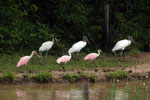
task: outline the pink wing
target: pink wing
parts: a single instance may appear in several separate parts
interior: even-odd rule
[[[30,60],[30,56],[24,56],[26,57],[22,57],[17,64],[17,67],[19,67],[25,64],[28,64],[26,63]]]
[[[60,56],[57,60],[57,63],[60,64],[62,62],[66,63],[67,62],[70,60],[70,57],[66,55],[65,55],[61,57]]]
[[[84,57],[84,60],[91,60],[91,61],[97,58],[98,56],[99,55],[95,53],[91,53]]]

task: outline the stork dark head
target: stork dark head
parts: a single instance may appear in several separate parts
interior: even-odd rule
[[[83,41],[89,42],[88,43],[90,46],[90,43],[87,37],[88,36],[83,36]]]
[[[58,44],[57,40],[55,36],[53,36],[52,39],[53,42],[56,41],[57,46]]]
[[[135,42],[132,36],[128,36],[128,39],[132,41],[134,44]]]

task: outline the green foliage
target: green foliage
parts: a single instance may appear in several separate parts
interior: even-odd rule
[[[0,81],[4,82],[8,82],[6,81],[11,82],[15,79],[16,75],[12,72],[8,71],[9,72],[5,72],[1,75],[0,76]]]
[[[121,70],[116,72],[110,73],[109,73],[105,76],[111,79],[115,79],[114,78],[116,79],[117,77],[118,79],[125,78],[128,76],[128,72],[125,72]]]
[[[62,77],[66,80],[67,80],[72,83],[76,82],[82,79],[88,79],[92,82],[94,82],[92,83],[96,82],[96,76],[91,74],[88,74],[90,75],[80,72],[82,73],[68,73],[63,75]]]
[[[150,0],[141,0],[137,1],[135,0],[129,1],[101,0],[97,1],[87,0],[48,0],[44,1],[40,0],[10,0],[4,1],[6,0],[0,0],[0,20],[1,18],[0,25],[0,52],[7,53],[11,53],[25,50],[30,51],[34,49],[37,50],[42,43],[51,39],[53,35],[56,35],[60,41],[60,43],[57,47],[52,49],[56,52],[58,50],[62,52],[67,51],[70,46],[74,43],[82,39],[82,35],[87,35],[89,38],[92,45],[95,45],[85,48],[84,50],[89,52],[96,49],[103,48],[106,43],[104,42],[105,38],[104,23],[104,5],[109,2],[110,6],[110,38],[109,36],[110,41],[109,46],[110,50],[118,40],[122,39],[127,38],[128,35],[132,35],[137,45],[133,45],[131,49],[146,51],[150,51],[150,41],[149,26],[149,14],[150,6],[149,8]]]
[[[53,73],[45,72],[41,72],[41,73],[34,75],[33,78],[34,79],[42,83],[51,81],[53,77],[52,74]]]

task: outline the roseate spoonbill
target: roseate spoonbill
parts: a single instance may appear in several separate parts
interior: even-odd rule
[[[128,39],[126,39],[118,41],[112,50],[112,52],[114,52],[118,50],[121,50],[120,56],[124,55],[123,54],[124,49],[131,44],[131,42],[135,43],[132,36],[128,36]]]
[[[42,55],[42,52],[46,51],[46,57],[48,52],[50,49],[51,49],[54,43],[55,40],[57,44],[56,38],[54,36],[52,40],[53,41],[47,41],[43,43],[42,44],[40,48],[39,47],[39,51]]]
[[[70,61],[71,57],[71,53],[68,54],[70,55],[64,55],[58,58],[56,61],[58,64],[63,63],[64,63],[63,69],[65,70],[65,66],[68,61]]]
[[[92,61],[96,59],[100,54],[102,52],[100,48],[98,51],[98,53],[91,53],[84,57],[84,60],[88,60]]]
[[[97,58],[99,57],[100,53],[102,53],[102,50],[100,49],[99,48],[98,53],[91,53],[84,57],[84,60],[89,60],[96,66],[97,66],[93,61]]]
[[[83,41],[79,41],[79,42],[73,44],[72,46],[68,51],[68,53],[72,53],[77,52],[78,57],[79,56],[79,52],[87,45],[87,41],[90,45],[90,43],[87,37],[87,36],[83,36]]]
[[[40,57],[37,53],[36,51],[32,51],[31,55],[29,56],[25,56],[20,58],[19,62],[17,63],[17,67],[22,67],[20,66],[25,65],[28,70],[28,65],[27,64],[28,62],[33,56],[35,53],[40,59]]]

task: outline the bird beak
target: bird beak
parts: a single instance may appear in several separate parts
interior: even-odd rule
[[[131,41],[135,44],[135,42],[132,37]]]
[[[90,46],[90,43],[87,37],[86,36],[86,40]]]
[[[41,58],[36,51],[35,54],[40,58]]]
[[[54,38],[56,42],[57,46],[58,44],[57,40],[58,39]]]

